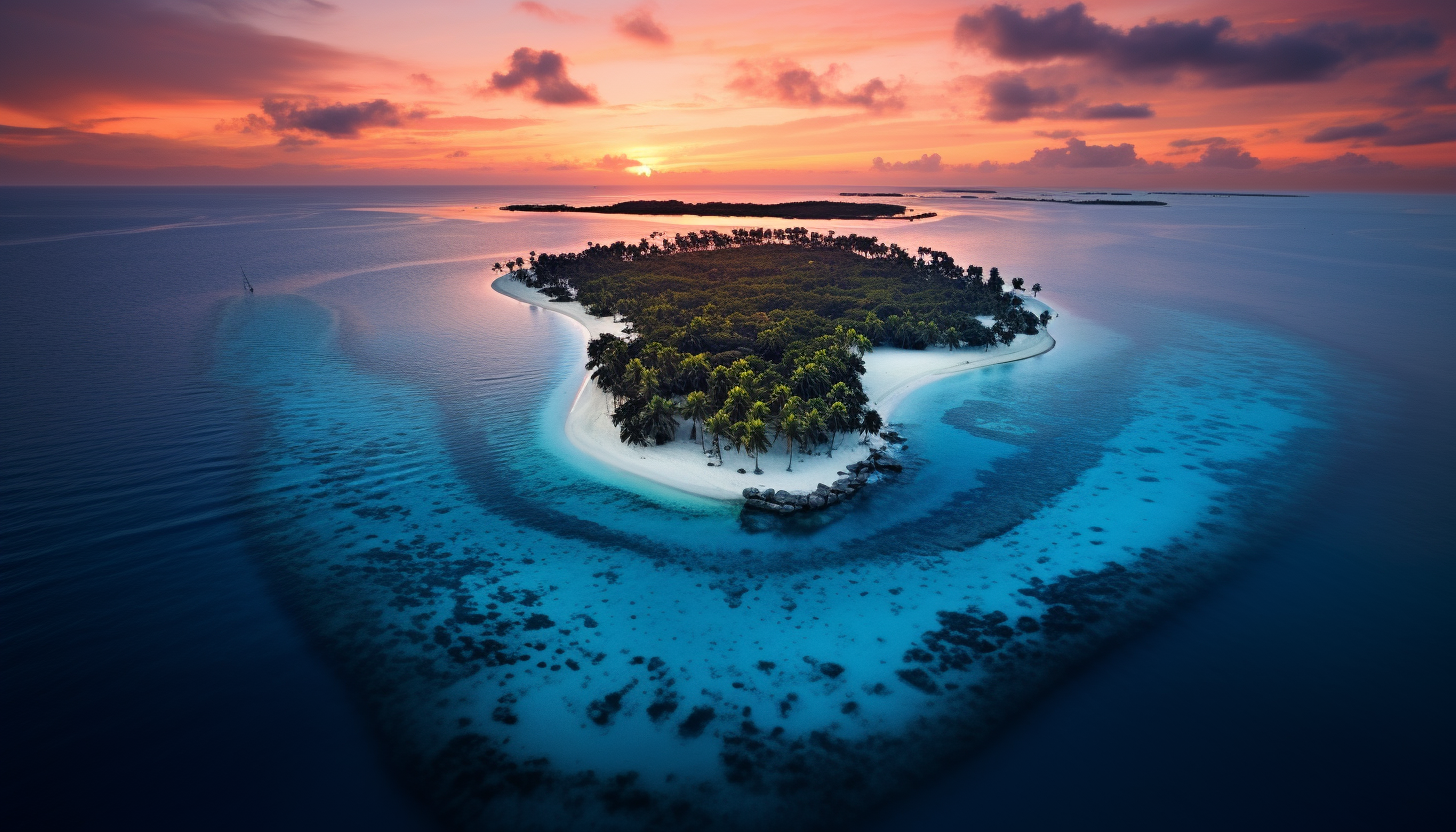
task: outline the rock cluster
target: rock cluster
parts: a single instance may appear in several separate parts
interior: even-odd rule
[[[743,490],[747,508],[786,515],[799,511],[823,509],[847,500],[866,484],[873,473],[879,469],[891,470],[891,465],[882,460],[853,463],[847,466],[842,476],[829,485],[820,483],[813,492],[802,492],[750,487]],[[898,470],[899,466],[895,465],[893,469]]]

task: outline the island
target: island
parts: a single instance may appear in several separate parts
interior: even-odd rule
[[[1054,314],[1042,302],[1019,295],[1024,279],[1013,278],[1010,292],[998,269],[958,265],[947,253],[923,247],[913,252],[875,238],[790,228],[695,232],[633,243],[591,244],[580,252],[535,255],[507,262],[493,286],[500,292],[573,318],[587,330],[586,360],[565,428],[571,444],[596,460],[683,491],[723,499],[746,499],[747,506],[782,513],[832,506],[899,467],[884,451],[902,438],[884,428],[892,410],[913,389],[948,374],[1042,354],[1055,345],[1046,328]]]
[[[995,197],[991,199],[1006,201],[1018,201],[1052,203],[1083,205],[1112,205],[1135,206],[1167,206],[1167,202],[1154,200],[1120,200],[1098,199],[1083,200],[1022,197],[1006,197]]]
[[[1154,195],[1210,196],[1221,197],[1251,197],[1274,198],[1307,198],[1307,195],[1226,192],[1149,192]]]
[[[561,204],[518,204],[502,206],[505,211],[557,213],[590,213],[639,215],[729,217],[758,217],[797,220],[854,220],[897,219],[910,220],[930,218],[937,215],[932,212],[909,215],[906,206],[881,203],[863,203],[822,200],[766,204],[713,202],[701,203],[686,203],[679,200],[635,200],[600,206],[572,206]]]
[[[883,193],[866,193],[844,192],[838,195],[842,197],[904,197],[906,194],[893,192]]]

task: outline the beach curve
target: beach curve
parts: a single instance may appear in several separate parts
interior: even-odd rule
[[[849,439],[830,456],[820,453],[795,457],[792,472],[779,468],[787,455],[778,451],[760,457],[763,476],[752,475],[753,459],[746,454],[723,447],[721,468],[711,455],[705,457],[697,441],[690,441],[690,425],[683,423],[676,441],[661,446],[637,447],[622,443],[611,420],[611,397],[591,384],[583,363],[572,380],[578,387],[562,429],[571,446],[597,461],[637,477],[693,495],[718,500],[740,500],[745,486],[807,491],[839,477],[844,465],[867,458],[871,448],[883,445],[877,440],[872,446]],[[1034,335],[1018,335],[1011,345],[976,353],[938,348],[917,351],[882,346],[865,355],[863,385],[870,402],[889,426],[895,409],[914,391],[937,380],[968,371],[1039,356],[1051,350],[1057,342],[1045,329]],[[608,333],[623,337],[626,323],[590,315],[579,302],[554,302],[509,274],[494,279],[490,285],[496,292],[521,302],[563,315],[581,326],[589,339]],[[1051,311],[1046,304],[1028,297],[1022,300],[1032,312]]]

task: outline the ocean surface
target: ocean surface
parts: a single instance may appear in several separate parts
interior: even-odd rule
[[[1456,197],[1316,194],[1297,199],[1175,195],[1164,208],[973,201],[920,190],[910,204],[942,214],[931,222],[784,223],[933,248],[1044,286],[1058,348],[1037,358],[951,377],[917,390],[894,415],[907,470],[837,509],[787,522],[670,491],[580,459],[558,430],[580,377],[584,335],[571,321],[492,291],[496,260],[672,231],[768,223],[499,213],[498,204],[651,198],[752,201],[828,198],[837,188],[609,193],[601,188],[0,189],[0,720],[4,828],[291,829],[656,829],[1427,828],[1450,822],[1456,716],[1456,510]]]

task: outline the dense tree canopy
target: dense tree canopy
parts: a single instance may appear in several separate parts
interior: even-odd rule
[[[723,202],[685,203],[679,200],[635,200],[600,206],[572,206],[561,204],[517,204],[503,206],[501,210],[527,212],[628,214],[637,215],[682,215],[728,217],[767,217],[796,220],[834,220],[851,219],[910,218],[904,205],[821,200],[766,204],[760,203],[727,203]],[[932,213],[915,214],[913,218],[934,217]]]
[[[923,248],[914,253],[872,237],[823,235],[798,228],[695,232],[636,243],[591,244],[579,253],[533,255],[530,269],[515,274],[555,300],[580,300],[592,314],[619,316],[628,322],[626,339],[604,334],[588,343],[588,365],[594,381],[615,399],[614,421],[625,443],[668,442],[675,433],[677,415],[687,416],[718,448],[723,438],[757,456],[764,449],[760,431],[799,448],[832,447],[838,435],[878,431],[880,418],[865,407],[863,354],[880,344],[920,350],[936,344],[954,348],[1009,344],[1017,333],[1034,333],[1046,323],[1023,308],[1020,296],[1006,292],[998,270],[958,266],[947,253]]]

